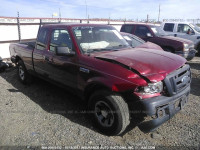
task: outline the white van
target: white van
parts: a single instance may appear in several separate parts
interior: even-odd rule
[[[172,35],[176,37],[180,37],[183,38],[188,39],[194,42],[195,46],[195,48],[198,52],[199,57],[200,55],[200,27],[196,25],[191,23],[179,22],[163,22],[161,25],[161,26],[165,32],[166,31],[169,35]]]

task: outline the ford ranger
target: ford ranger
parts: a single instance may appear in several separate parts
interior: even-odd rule
[[[55,24],[53,25],[45,25],[41,27],[38,33],[37,40],[26,43],[14,43],[10,45],[11,60],[18,66],[18,72],[19,80],[25,84],[30,82],[31,76],[37,76],[72,91],[85,101],[88,105],[88,115],[91,115],[97,128],[103,133],[109,135],[118,135],[124,132],[130,122],[139,116],[144,118],[137,124],[143,132],[151,132],[168,120],[183,108],[188,101],[188,96],[190,92],[191,73],[189,65],[185,64],[186,60],[182,57],[164,51],[141,48],[132,48],[114,27],[106,25],[82,24]]]

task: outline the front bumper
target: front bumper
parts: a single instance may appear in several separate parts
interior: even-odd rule
[[[148,120],[145,120],[137,126],[144,132],[150,132],[154,130],[162,124],[171,118],[178,112],[183,108],[188,101],[188,97],[190,92],[190,86],[189,86],[181,92],[171,97],[163,96],[159,96],[154,98],[144,99],[146,100],[141,100],[140,103],[142,109],[142,113],[146,115]]]
[[[190,49],[189,51],[180,51],[182,52],[179,51],[175,52],[176,54],[181,56],[187,59],[188,60],[190,60],[194,58],[196,53],[198,52],[194,49]]]

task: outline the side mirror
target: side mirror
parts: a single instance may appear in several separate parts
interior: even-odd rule
[[[153,37],[151,33],[147,33],[147,35],[145,36],[149,37]]]
[[[75,52],[71,50],[67,47],[56,47],[56,55],[61,56],[74,56],[75,54]]]

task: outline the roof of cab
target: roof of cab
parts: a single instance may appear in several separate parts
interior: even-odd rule
[[[75,23],[55,23],[53,24],[44,24],[43,27],[47,27],[51,28],[56,27],[66,27],[66,26],[70,27],[85,26],[108,26],[110,25],[102,24],[89,24]]]
[[[155,26],[160,26],[160,24],[148,23],[144,23],[138,22],[140,23],[131,23],[123,24],[123,26],[126,25],[139,25],[152,26],[152,25]]]

